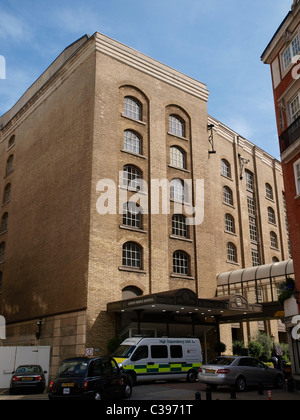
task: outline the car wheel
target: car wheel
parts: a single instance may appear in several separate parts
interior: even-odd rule
[[[194,383],[196,381],[197,377],[197,372],[193,370],[192,370],[188,372],[187,377],[187,382],[192,383]]]
[[[124,398],[130,398],[132,394],[132,387],[130,383],[127,383],[125,389],[124,394]]]
[[[284,378],[280,375],[279,375],[275,378],[274,387],[277,389],[282,389],[284,386]]]
[[[244,392],[246,389],[246,381],[244,377],[238,377],[236,383],[236,390],[239,392]]]

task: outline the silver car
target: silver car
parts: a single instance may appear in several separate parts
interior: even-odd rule
[[[235,386],[237,391],[241,392],[245,391],[248,385],[270,385],[282,390],[284,383],[284,377],[281,371],[267,366],[255,358],[243,356],[220,356],[203,366],[199,370],[198,377],[199,383],[204,383],[212,387],[217,387],[218,385],[229,386]]]

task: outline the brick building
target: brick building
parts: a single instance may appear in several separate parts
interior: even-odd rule
[[[85,348],[93,347],[95,354],[105,352],[108,340],[117,335],[125,336],[146,330],[150,334],[196,334],[208,344],[214,337],[216,321],[227,317],[219,338],[227,344],[230,352],[232,338],[248,339],[257,329],[264,329],[278,340],[285,335],[284,327],[273,315],[254,322],[250,315],[259,311],[259,304],[270,295],[264,284],[259,290],[256,282],[256,298],[250,288],[247,298],[234,300],[216,295],[218,274],[265,264],[277,264],[290,258],[282,173],[280,162],[207,114],[208,89],[205,85],[99,33],[81,38],[64,51],[25,93],[10,111],[0,117],[0,155],[2,160],[0,186],[3,196],[0,254],[1,264],[0,311],[7,321],[7,337],[4,345],[51,345],[52,375],[62,357],[85,353]],[[168,197],[155,211],[154,189],[158,184]],[[190,223],[194,207],[198,212],[198,223]],[[240,317],[230,324],[230,308]],[[243,286],[235,289],[235,295],[242,295]],[[36,333],[38,320],[42,322],[37,339]]]
[[[299,70],[300,48],[300,4],[298,0],[294,0],[290,11],[285,18],[262,55],[262,60],[265,64],[269,64],[271,68],[276,116],[280,147],[286,196],[286,203],[290,234],[291,251],[294,258],[294,264],[296,291],[300,292],[300,173],[300,89]],[[291,351],[294,355],[294,370],[295,376],[299,381],[300,375],[300,352],[299,343],[290,336]],[[291,310],[287,310],[285,322],[289,330],[293,329],[295,325],[292,321],[299,311],[296,306]],[[299,297],[296,303],[300,304]]]

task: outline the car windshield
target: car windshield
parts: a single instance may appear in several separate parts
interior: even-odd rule
[[[232,364],[234,362],[235,358],[225,357],[220,357],[216,358],[207,364],[212,365],[217,365],[228,366]]]
[[[16,373],[21,373],[30,374],[41,373],[42,371],[40,366],[32,365],[28,365],[24,366],[19,366],[16,371]]]
[[[58,371],[57,377],[80,377],[84,376],[87,370],[88,365],[87,361],[73,360],[69,361],[66,361],[61,364]]]
[[[136,346],[121,345],[116,351],[113,355],[113,357],[120,358],[129,358],[134,351],[136,347]]]

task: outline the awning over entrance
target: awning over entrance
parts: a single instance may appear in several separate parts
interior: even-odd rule
[[[107,306],[107,312],[126,313],[141,311],[154,316],[165,314],[169,314],[173,317],[180,316],[184,317],[191,316],[202,324],[209,323],[213,323],[217,320],[220,322],[229,322],[230,317],[236,318],[238,315],[242,321],[243,317],[248,318],[252,315],[255,317],[262,312],[262,306],[259,304],[250,304],[242,295],[225,296],[209,299],[199,299],[193,291],[188,289],[181,289],[170,291],[132,298],[127,300],[109,303]]]
[[[227,286],[230,290],[230,285],[238,284],[242,284],[247,282],[263,280],[280,277],[287,276],[294,274],[293,260],[289,260],[280,262],[243,269],[229,272],[222,273],[217,276],[217,286]]]

